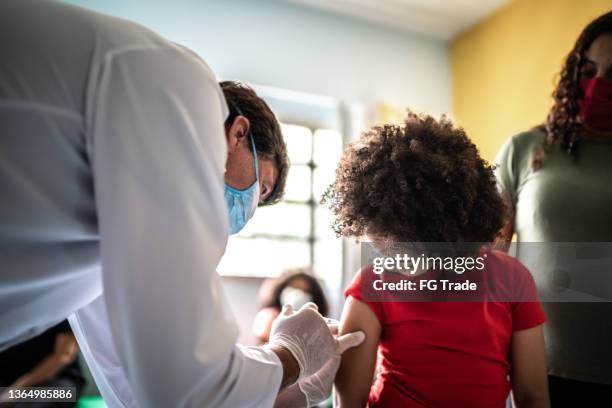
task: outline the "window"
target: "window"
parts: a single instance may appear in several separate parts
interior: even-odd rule
[[[335,237],[331,228],[332,218],[330,212],[320,204],[320,198],[334,178],[336,168],[342,152],[342,136],[338,131],[326,129],[317,129],[291,124],[283,124],[282,129],[287,145],[291,165],[287,180],[285,199],[276,205],[258,208],[251,220],[240,234],[229,238],[226,253],[218,267],[219,273],[223,275],[242,276],[277,276],[283,271],[289,268],[311,266],[319,277],[325,278],[332,277],[335,282],[342,273],[342,240]]]

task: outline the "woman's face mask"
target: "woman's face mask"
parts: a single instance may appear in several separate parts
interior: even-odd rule
[[[259,188],[259,168],[255,144],[252,134],[249,133],[252,146],[253,157],[253,161],[255,169],[256,179],[254,183],[246,189],[242,190],[238,190],[225,183],[224,190],[224,194],[229,216],[229,234],[235,234],[241,231],[253,215],[259,202],[260,193]]]
[[[580,112],[580,117],[583,124],[586,128],[596,131],[605,132],[612,132],[612,82],[606,80],[601,78],[593,78],[591,79],[585,79],[581,80],[580,84],[583,94],[583,96],[579,102]]]
[[[287,286],[281,292],[280,297],[281,305],[290,304],[294,310],[298,310],[300,308],[305,304],[312,301],[312,295],[298,288]]]

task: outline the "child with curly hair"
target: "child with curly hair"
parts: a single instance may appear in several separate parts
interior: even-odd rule
[[[518,407],[549,407],[542,325],[545,319],[530,272],[512,257],[484,246],[476,250],[487,259],[481,276],[496,277],[511,276],[506,282],[519,282],[523,296],[512,294],[506,298],[465,301],[389,301],[383,298],[374,299],[364,293],[373,277],[371,264],[357,274],[345,293],[346,299],[339,332],[364,331],[367,337],[362,345],[344,353],[335,384],[340,407],[504,407],[510,390]],[[462,130],[444,118],[440,120],[409,112],[403,126],[387,125],[370,129],[345,151],[336,174],[336,179],[324,197],[336,217],[334,227],[339,236],[367,238],[378,248],[399,243],[491,243],[503,224],[504,204],[498,193],[492,168],[479,156],[477,149]],[[428,269],[421,275],[438,273]]]

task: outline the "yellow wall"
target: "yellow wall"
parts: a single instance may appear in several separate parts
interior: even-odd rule
[[[514,0],[481,23],[456,37],[451,44],[452,104],[454,118],[465,129],[478,146],[484,158],[492,161],[502,143],[509,137],[543,122],[552,103],[551,93],[554,87],[554,79],[560,70],[562,62],[572,47],[580,32],[592,19],[612,9],[612,0]]]

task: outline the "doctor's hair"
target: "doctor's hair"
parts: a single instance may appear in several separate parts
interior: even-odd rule
[[[552,95],[554,103],[549,113],[545,124],[538,128],[546,133],[544,143],[534,151],[532,162],[532,167],[536,170],[541,167],[545,158],[556,143],[571,156],[576,158],[583,128],[579,120],[579,100],[583,96],[580,86],[580,80],[583,74],[583,70],[586,60],[586,53],[594,41],[602,35],[612,33],[612,10],[597,18],[587,25],[578,38],[573,48],[567,56],[559,75],[556,87]]]
[[[273,160],[277,168],[278,176],[272,191],[260,205],[261,206],[274,204],[280,201],[283,197],[289,166],[287,150],[277,118],[263,99],[259,97],[251,87],[239,81],[223,81],[219,83],[229,108],[229,114],[225,125],[233,123],[234,119],[241,114],[250,121],[250,131],[254,139],[258,156]],[[250,143],[248,149],[252,149]]]
[[[505,213],[505,206],[498,192],[492,166],[480,157],[476,146],[469,139],[462,128],[455,127],[451,121],[443,116],[439,121],[428,115],[421,115],[408,111],[403,126],[390,124],[374,127],[361,135],[360,139],[346,147],[337,169],[335,181],[324,194],[322,201],[328,205],[335,217],[333,228],[338,236],[361,238],[365,235],[376,236],[395,242],[474,242],[491,243],[502,226]]]

